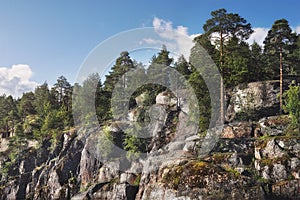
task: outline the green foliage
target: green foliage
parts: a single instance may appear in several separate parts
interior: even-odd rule
[[[35,96],[33,104],[34,104],[35,109],[40,117],[44,119],[46,116],[49,110],[50,108],[51,110],[50,103],[50,93],[47,82],[46,84],[45,82],[44,84],[37,87],[34,92]]]
[[[110,92],[104,90],[98,73],[92,73],[84,80],[82,85],[76,83],[73,88],[73,97],[72,101],[73,105],[72,111],[75,117],[76,123],[82,123],[88,126],[97,123],[94,117],[96,112],[99,122],[101,123],[108,119],[110,119],[111,115],[110,110],[110,96],[111,96]]]
[[[35,96],[33,92],[27,92],[29,93],[24,93],[20,101],[18,106],[19,114],[22,118],[23,120],[26,116],[31,115],[36,113],[36,112],[35,108],[33,104],[34,100],[35,100]]]
[[[188,79],[192,72],[191,67],[190,65],[184,57],[185,56],[180,56],[177,61],[174,65],[174,68],[182,75],[183,75],[185,79]]]
[[[131,69],[135,68],[133,60],[130,57],[128,52],[126,51],[123,52],[121,52],[119,59],[118,57],[115,64],[112,68],[112,71],[106,77],[104,84],[105,85],[104,90],[110,92],[110,93],[113,91],[116,84],[120,79],[122,81],[125,86],[126,84],[126,77],[124,76],[123,75]]]
[[[70,110],[71,108],[72,87],[71,85],[64,76],[60,76],[57,80],[57,83],[54,84],[54,86],[51,91],[52,95],[56,101],[55,104],[56,104],[60,107],[64,106],[66,110]]]
[[[250,52],[248,44],[244,42],[239,42],[237,37],[232,37],[228,42],[225,47],[227,54],[224,58],[224,66],[223,73],[225,85],[225,87],[230,88],[239,84],[243,83],[248,82],[248,70],[250,67],[248,66],[249,62],[249,56]]]
[[[289,113],[289,114],[291,118],[291,126],[300,130],[300,86],[295,86],[291,85],[289,89],[284,93],[285,101],[284,110]]]
[[[108,158],[113,152],[111,151],[113,151],[112,147],[113,143],[113,136],[111,134],[109,126],[104,126],[102,130],[102,132],[100,132],[98,138],[97,137],[98,143],[97,147],[101,153],[101,156],[105,157],[103,158]]]
[[[194,71],[190,76],[188,81],[191,85],[194,90],[195,94],[197,98],[198,102],[195,102],[195,104],[189,104],[194,107],[196,103],[198,103],[199,109],[199,116],[193,116],[194,112],[191,113],[192,117],[192,121],[197,120],[196,118],[198,118],[199,122],[199,132],[203,132],[207,130],[209,126],[210,119],[211,113],[211,103],[208,89],[201,75],[196,71]],[[192,107],[191,110],[192,110],[196,109]]]
[[[10,159],[4,171],[16,161],[19,151],[27,147],[27,139],[40,139],[50,138],[55,142],[63,131],[74,126],[73,119],[76,115],[76,124],[82,124],[88,127],[93,127],[99,123],[104,125],[107,120],[112,119],[112,112],[121,108],[111,108],[111,100],[120,101],[122,106],[128,101],[121,95],[116,99],[112,99],[112,93],[125,88],[129,86],[133,88],[129,103],[129,110],[136,107],[135,97],[141,96],[141,107],[137,109],[140,113],[138,123],[147,123],[150,119],[146,110],[155,103],[156,96],[161,92],[166,91],[171,87],[179,89],[177,77],[172,77],[172,71],[176,70],[182,79],[186,80],[191,86],[197,98],[189,109],[194,110],[198,106],[200,116],[191,114],[192,121],[199,121],[199,132],[205,133],[209,126],[211,118],[218,119],[219,113],[212,112],[212,107],[218,107],[221,102],[211,102],[211,96],[222,96],[219,90],[217,95],[209,92],[203,77],[208,78],[214,78],[210,73],[209,69],[200,73],[190,63],[196,53],[195,47],[191,51],[190,62],[181,55],[176,62],[164,45],[161,50],[153,57],[148,68],[132,59],[127,51],[121,52],[102,85],[99,74],[95,73],[91,74],[81,83],[76,83],[72,86],[64,76],[60,76],[51,89],[46,82],[39,86],[32,92],[24,93],[22,97],[16,100],[12,96],[0,95],[0,132],[9,135],[15,135],[11,137],[10,150]],[[250,23],[237,14],[228,13],[224,8],[211,12],[211,18],[203,25],[204,33],[194,39],[195,43],[204,47],[219,69],[223,78],[226,88],[231,88],[239,84],[276,78],[277,70],[279,66],[279,52],[283,53],[283,65],[286,74],[300,75],[300,37],[293,33],[286,19],[276,20],[264,41],[264,51],[256,42],[250,46],[246,41],[253,31]],[[132,126],[121,136],[113,137],[108,126],[103,126],[103,132],[98,136],[99,148],[105,157],[111,157],[113,141],[121,138],[129,159],[134,159],[142,152],[146,151],[146,142],[138,136],[142,126]],[[285,111],[289,113],[292,121],[289,133],[293,135],[299,133],[300,121],[300,91],[299,86],[291,86],[285,94]],[[174,187],[179,187],[181,166],[177,168],[178,173],[174,171],[170,180]],[[256,117],[254,109],[240,113],[240,119],[246,120]],[[205,163],[198,165],[193,165],[188,169],[206,170]],[[178,118],[174,117],[169,129],[174,131]],[[122,112],[129,112],[125,108]]]
[[[266,60],[263,54],[262,49],[262,47],[257,43],[255,42],[251,45],[250,50],[250,54],[246,57],[249,59],[248,62],[248,69],[247,78],[248,82],[263,81],[270,79],[271,75],[270,69],[267,65]]]
[[[225,166],[225,171],[229,173],[234,175],[235,177],[239,177],[241,174],[235,169],[231,167],[227,166]]]
[[[214,39],[216,42],[216,46],[217,48],[220,52],[220,59],[219,57],[220,65],[220,70],[223,75],[223,64],[225,56],[225,53],[224,48],[227,41],[232,37],[239,39],[239,41],[241,41],[248,38],[253,31],[251,27],[251,24],[247,22],[244,18],[241,17],[237,14],[229,13],[228,14],[226,9],[218,9],[220,10],[212,11],[211,14],[212,18],[207,20],[203,27],[204,30],[206,35],[208,35],[210,39]]]
[[[139,138],[138,136],[140,131],[141,131],[142,127],[141,127],[137,125],[137,126],[132,127],[127,129],[126,132],[125,138],[123,144],[127,154],[126,155],[128,159],[134,159],[138,157],[140,153],[140,152],[144,150],[144,142],[143,138]]]
[[[275,21],[268,33],[264,41],[265,46],[264,47],[264,54],[265,54],[268,66],[272,69],[272,72],[273,78],[277,77],[279,73],[279,69],[280,63],[279,54],[282,53],[283,63],[283,70],[284,74],[287,74],[291,72],[293,67],[293,59],[290,57],[288,55],[293,53],[295,49],[296,45],[295,46],[296,40],[296,34],[291,32],[293,31],[292,30],[287,20],[285,19],[280,19]]]
[[[162,49],[158,54],[157,56],[153,56],[152,59],[151,63],[147,70],[147,74],[149,79],[151,83],[155,83],[154,87],[154,91],[163,91],[166,87],[169,88],[170,86],[170,75],[169,77],[170,71],[168,70],[172,69],[170,67],[173,61],[173,59],[169,56],[170,52],[165,48],[167,47],[163,45]]]

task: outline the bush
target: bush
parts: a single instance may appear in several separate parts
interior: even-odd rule
[[[288,90],[284,93],[285,101],[284,110],[289,113],[289,114],[291,118],[291,127],[299,130],[300,128],[300,86],[295,86],[291,85]]]

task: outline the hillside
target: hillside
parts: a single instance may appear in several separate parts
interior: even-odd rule
[[[200,157],[204,138],[203,135],[198,136],[185,134],[191,127],[176,124],[188,119],[182,110],[186,110],[183,104],[181,110],[177,109],[171,96],[164,92],[157,95],[156,102],[152,107],[158,107],[166,115],[150,124],[153,136],[148,143],[150,150],[146,157],[130,160],[126,156],[113,159],[103,163],[103,156],[99,147],[99,140],[108,129],[114,143],[123,133],[118,122],[111,122],[109,126],[98,129],[92,127],[87,130],[74,130],[62,133],[55,145],[51,139],[45,139],[42,144],[36,144],[19,153],[17,160],[8,171],[7,175],[1,174],[0,199],[159,199],[163,200],[188,199],[299,199],[300,167],[300,140],[299,133],[294,133],[289,128],[290,118],[286,115],[274,115],[274,108],[278,108],[279,103],[276,97],[278,90],[278,82],[270,82],[265,85],[274,89],[265,96],[259,95],[262,91],[258,86],[263,83],[252,83],[243,89],[237,87],[238,92],[231,92],[229,108],[236,111],[235,117],[231,116],[231,120],[218,133],[219,139],[209,154]],[[251,101],[237,101],[237,94],[245,97],[248,91],[257,91],[257,98],[261,97],[261,104],[251,107]],[[254,108],[246,120],[237,117],[239,113],[243,113],[250,110],[248,108]],[[1,167],[7,160],[7,152],[1,152]],[[142,101],[138,97],[139,103],[131,112],[138,109],[142,109]],[[260,110],[265,110],[266,116],[257,116]],[[132,116],[131,121],[137,119],[139,114]],[[156,126],[164,127],[157,132]],[[209,134],[218,134],[212,130]]]
[[[99,45],[101,55],[91,53],[92,57],[88,58],[82,66],[75,83],[69,83],[66,77],[60,76],[54,85],[50,86],[45,82],[18,98],[5,94],[0,97],[0,199],[124,199],[149,200],[236,199],[300,199],[300,70],[300,35],[293,31],[286,19],[276,20],[267,34],[261,46],[255,42],[249,44],[248,39],[254,31],[250,23],[238,14],[228,13],[226,9],[222,8],[211,12],[211,17],[203,26],[204,33],[188,39],[189,49],[183,54],[168,51],[167,46],[174,46],[169,42],[156,52],[147,64],[131,58],[135,50],[153,51],[148,48],[137,48],[133,51],[123,51],[109,67],[96,62],[108,57],[108,45],[104,42],[105,49]],[[177,43],[186,46],[181,37],[167,34],[172,24],[165,22],[166,30],[151,30],[163,39],[173,39]],[[119,50],[125,40],[123,34],[114,37],[120,42],[109,50]],[[182,27],[178,27],[175,32],[188,32]],[[147,55],[139,52],[143,59]],[[151,38],[147,42],[156,43]],[[141,41],[131,43],[141,44]]]

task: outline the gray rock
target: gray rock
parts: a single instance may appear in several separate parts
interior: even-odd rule
[[[255,159],[261,160],[259,159],[261,159],[261,155],[260,148],[255,147],[254,152]]]
[[[158,104],[172,106],[176,105],[177,101],[177,99],[176,98],[171,96],[168,92],[161,92],[163,93],[159,93],[156,97],[156,104]]]
[[[270,170],[268,166],[265,166],[262,171],[262,176],[264,179],[269,180],[271,179],[270,174]]]
[[[109,181],[118,176],[120,168],[120,163],[117,159],[116,161],[112,161],[104,164],[100,169],[99,172],[98,181],[100,182],[104,182]],[[95,171],[95,169],[92,170]]]
[[[272,116],[260,119],[257,124],[256,129],[255,127],[254,133],[255,137],[266,136],[279,136],[284,134],[284,133],[287,129],[290,123],[290,120],[288,116],[284,116],[280,115],[282,116]]]
[[[279,110],[279,102],[277,96],[279,92],[279,81],[267,81],[265,82],[258,82],[250,83],[245,86],[238,86],[233,89],[226,115],[226,120],[230,122],[235,120],[250,119],[255,119],[260,118],[266,116],[271,116],[276,115]]]
[[[281,157],[285,154],[284,150],[280,148],[279,144],[278,146],[278,141],[274,140],[276,139],[271,139],[273,140],[268,141],[266,147],[264,148],[262,152],[264,157],[272,159],[272,158]]]
[[[272,176],[273,176],[275,180],[279,181],[283,180],[287,178],[287,172],[285,166],[281,164],[274,164],[273,169]]]
[[[157,200],[190,200],[190,197],[186,196],[177,196],[177,195],[174,190],[172,190],[164,188],[158,186],[154,186],[152,187],[148,187],[144,193],[143,192],[142,200],[146,200],[150,199]]]
[[[297,170],[295,169],[300,167],[300,161],[298,157],[294,157],[290,159],[290,164],[291,170]]]

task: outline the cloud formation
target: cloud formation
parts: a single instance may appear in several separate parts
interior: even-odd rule
[[[160,36],[162,38],[172,40],[176,42],[174,43],[175,42],[166,43],[166,41],[150,38],[146,38],[142,41],[149,44],[158,44],[162,45],[165,44],[169,50],[171,49],[176,50],[177,54],[178,52],[183,55],[184,55],[186,59],[188,59],[190,54],[190,50],[194,45],[193,40],[195,37],[200,35],[200,33],[191,35],[188,32],[188,28],[184,26],[180,26],[174,27],[172,22],[161,19],[155,16],[152,23],[155,30]],[[247,41],[250,45],[254,43],[255,42],[259,44],[259,45],[263,47],[264,46],[263,42],[268,33],[269,29],[271,28],[261,27],[255,27],[253,28],[254,32],[251,35],[249,39]],[[300,26],[298,26],[293,28],[294,31],[298,34],[300,34]]]
[[[4,94],[9,95],[11,95],[16,98],[21,97],[23,93],[34,90],[38,83],[35,82],[30,80],[33,74],[32,70],[31,70],[30,66],[22,64],[17,64],[19,65],[14,65],[10,68],[4,67],[0,67],[0,95]]]
[[[185,58],[188,59],[190,54],[190,50],[193,46],[193,38],[198,35],[189,35],[188,32],[188,28],[183,26],[181,26],[173,27],[173,23],[156,17],[155,16],[152,23],[155,31],[162,39],[167,39],[165,40],[161,40],[150,38],[145,38],[143,42],[145,42],[149,44],[155,44],[166,45],[169,51],[175,51],[172,53],[179,53],[180,55],[184,55]],[[166,42],[166,40],[168,41],[170,42]]]
[[[300,25],[295,28],[295,32],[298,34],[300,34]]]
[[[247,40],[250,45],[254,43],[255,42],[259,44],[261,46],[263,46],[263,42],[268,33],[269,29],[270,28],[257,27],[252,29],[254,30],[254,31],[248,40]]]
[[[258,43],[259,45],[263,46],[263,42],[268,33],[268,32],[270,29],[271,28],[257,27],[252,29],[255,31],[254,32],[247,41],[248,41],[249,44],[253,44],[254,41]],[[294,31],[298,34],[300,34],[300,26],[296,26],[298,27],[291,27],[293,31]]]

